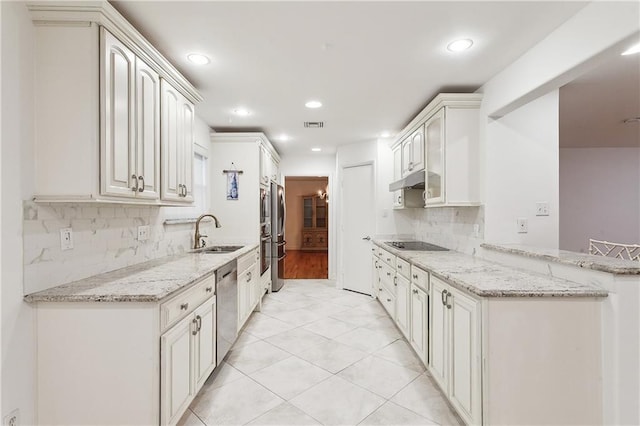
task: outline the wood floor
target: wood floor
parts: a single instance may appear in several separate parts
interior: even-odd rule
[[[288,250],[285,260],[284,275],[284,279],[324,279],[328,278],[328,251],[318,252],[310,252],[295,250]]]

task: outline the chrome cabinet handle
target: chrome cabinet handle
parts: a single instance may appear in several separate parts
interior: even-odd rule
[[[245,281],[250,282],[252,278],[252,274],[253,273],[249,272],[247,274],[247,280]]]
[[[402,265],[398,265],[398,267],[397,265],[398,269],[402,269]]]
[[[207,293],[211,293],[213,291],[213,287],[211,286],[207,287],[206,286],[205,290]]]
[[[197,335],[198,331],[199,331],[197,323],[197,319],[194,318],[191,323],[195,325],[195,329],[192,331],[192,335]]]
[[[363,237],[362,240],[370,241],[371,239],[371,237],[369,236],[365,236],[367,237]]]
[[[409,162],[409,171],[413,170],[414,164],[413,162]]]
[[[403,198],[399,195],[397,198],[397,203],[400,204],[401,204],[401,198]]]
[[[137,177],[140,182],[140,184],[138,188],[138,192],[144,192],[145,185],[144,180],[144,176],[141,175]]]
[[[397,276],[394,276],[394,281],[393,279],[394,283],[394,287],[395,286],[399,285],[397,283]]]
[[[138,177],[134,174],[132,174],[131,178],[134,179],[135,183],[132,185],[131,190],[135,192],[137,192],[139,187]]]
[[[441,292],[441,300],[442,304],[446,306],[446,303],[445,298],[447,294],[447,290],[446,289]]]
[[[181,197],[183,196],[183,192],[182,189],[183,185],[181,184],[179,184],[178,187],[178,196]]]
[[[184,303],[180,305],[180,309],[183,310],[187,310],[189,306],[189,303]]]
[[[452,304],[450,302],[450,296],[452,296],[452,293],[450,292],[448,292],[445,300],[446,302],[446,306],[449,310],[450,309],[452,308]]]
[[[414,294],[418,294],[418,290],[417,289],[413,289],[412,291]]]
[[[379,288],[379,291],[382,291],[382,288]]]
[[[186,185],[183,185],[184,193],[183,197],[186,197],[188,193],[188,190]]]
[[[387,272],[387,276],[391,276],[390,272]]]
[[[378,268],[378,261],[376,261],[378,260],[374,261],[374,264],[375,268]]]
[[[201,330],[202,324],[202,317],[199,315],[196,316],[197,326],[197,331],[199,332]]]

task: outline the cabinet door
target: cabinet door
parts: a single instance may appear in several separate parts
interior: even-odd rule
[[[413,284],[411,284],[411,324],[410,343],[423,362],[427,362],[427,335],[428,325],[427,321],[428,307],[428,298],[425,291]]]
[[[414,132],[411,136],[411,158],[410,171],[413,172],[418,171],[424,169],[424,162],[425,158],[424,147],[424,128],[422,125],[419,129]]]
[[[412,139],[413,138],[409,137],[403,141],[401,146],[402,168],[402,173],[401,177],[403,177],[410,173],[412,169]]]
[[[191,333],[194,329],[192,321],[193,316],[188,316],[165,333],[161,338],[161,424],[175,424],[191,401],[194,394],[192,378],[193,365],[191,361],[192,345]]]
[[[448,386],[448,376],[447,372],[448,364],[448,310],[443,302],[446,295],[445,291],[448,289],[448,285],[433,276],[431,278],[431,291],[429,301],[430,310],[429,333],[429,369],[432,376],[446,393]]]
[[[160,162],[160,82],[158,74],[141,60],[137,58],[135,67],[136,85],[136,118],[137,124],[136,147],[136,171],[138,175],[139,185],[137,198],[158,199],[160,195],[159,168]]]
[[[447,303],[447,307],[451,314],[450,331],[451,335],[450,340],[451,367],[449,385],[449,396],[452,403],[467,424],[481,424],[481,393],[480,382],[481,366],[479,346],[479,323],[480,303],[455,289],[449,288],[450,293]]]
[[[260,183],[264,185],[268,185],[269,181],[271,162],[270,154],[267,151],[263,146],[260,146]]]
[[[410,284],[408,280],[400,274],[396,274],[394,281],[396,286],[396,314],[395,319],[398,326],[405,336],[406,337],[410,337],[410,320],[409,316],[410,302]]]
[[[199,390],[215,367],[216,361],[216,305],[215,298],[211,298],[197,309],[194,312],[195,326],[197,326],[197,332],[194,336],[194,366],[195,392]]]
[[[394,174],[393,181],[399,180],[402,176],[402,146],[399,146],[394,149],[393,154]],[[399,207],[403,206],[402,199],[402,190],[398,190],[393,192],[393,207]]]
[[[182,112],[181,116],[182,120],[181,159],[180,157],[179,171],[182,182],[184,186],[184,195],[182,198],[182,202],[193,202],[193,171],[194,149],[194,122],[195,112],[194,105],[182,96],[182,105],[181,103]]]
[[[279,164],[274,157],[271,157],[271,172],[270,176],[272,181],[279,183]]]
[[[103,28],[101,40],[102,67],[101,72],[101,90],[103,99],[101,103],[102,118],[101,123],[102,135],[101,140],[101,194],[106,195],[112,195],[122,197],[135,197],[137,192],[135,169],[135,116],[134,112],[135,104],[135,81],[134,76],[135,56],[128,48]]]
[[[182,121],[181,117],[182,109],[182,96],[169,84],[163,80],[161,82],[161,93],[162,97],[161,102],[161,160],[162,164],[161,177],[161,197],[163,200],[176,201],[182,201],[182,187],[183,183],[180,174],[180,163],[182,159],[182,154],[181,150],[182,144]]]
[[[444,121],[445,117],[443,108],[426,122],[425,127],[426,157],[426,204],[436,204],[445,202],[444,191],[444,135]]]

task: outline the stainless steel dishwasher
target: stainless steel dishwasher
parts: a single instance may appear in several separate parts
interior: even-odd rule
[[[216,343],[216,355],[217,365],[220,365],[227,353],[237,338],[237,320],[238,316],[237,289],[237,260],[233,261],[223,266],[216,271],[217,334]]]

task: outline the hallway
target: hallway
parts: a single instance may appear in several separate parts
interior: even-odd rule
[[[336,282],[328,280],[287,280],[282,290],[265,296],[262,311],[253,313],[225,361],[216,369],[179,423],[183,426],[246,425],[454,425],[462,424],[450,408],[429,374],[378,302],[370,297],[334,288]]]
[[[297,250],[288,250],[285,260],[284,279],[328,279],[328,251],[308,252]]]

